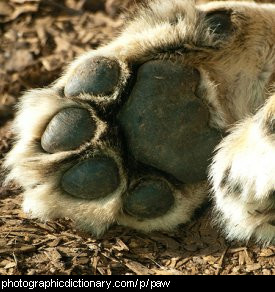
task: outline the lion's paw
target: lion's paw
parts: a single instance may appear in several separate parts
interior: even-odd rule
[[[209,112],[206,105],[196,94],[200,81],[200,74],[195,68],[169,61],[150,61],[142,65],[136,70],[132,70],[130,66],[114,58],[95,56],[84,60],[67,73],[62,82],[58,82],[50,88],[31,91],[22,98],[19,111],[15,123],[17,141],[5,163],[11,170],[9,178],[17,180],[25,188],[24,199],[24,209],[33,216],[44,219],[66,216],[75,220],[79,226],[99,235],[115,222],[141,230],[170,229],[179,224],[187,222],[192,216],[194,211],[204,200],[207,194],[205,184],[200,182],[206,178],[206,171],[213,149],[220,139],[220,133],[209,126]]]

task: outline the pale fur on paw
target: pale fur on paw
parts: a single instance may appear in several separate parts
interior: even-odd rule
[[[239,239],[247,241],[251,238],[255,238],[260,243],[268,244],[274,242],[275,238],[275,182],[274,178],[275,170],[275,133],[274,129],[275,115],[275,95],[268,100],[268,101],[256,115],[248,118],[236,126],[217,148],[217,153],[214,157],[210,172],[213,182],[213,191],[216,208],[216,221],[221,227],[229,239]]]

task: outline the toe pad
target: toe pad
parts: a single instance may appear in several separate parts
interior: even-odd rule
[[[104,197],[112,193],[116,190],[119,185],[119,176],[118,169],[116,163],[110,158],[106,157],[95,157],[79,163],[67,171],[63,176],[61,184],[63,189],[69,194],[75,197],[86,199],[95,199]]]
[[[129,194],[126,198],[124,204],[124,208],[127,213],[132,216],[144,219],[150,219],[158,217],[164,215],[170,209],[174,202],[174,197],[170,188],[165,182],[159,181],[150,180],[142,182],[135,187]]]
[[[103,57],[95,57],[78,66],[75,70],[73,75],[69,79],[64,89],[65,96],[71,97],[76,96],[82,93],[85,93],[93,95],[107,95],[112,93],[117,85],[119,81],[120,75],[120,67],[118,63],[114,60]]]
[[[85,109],[81,108],[65,108],[55,115],[52,119],[48,125],[41,138],[41,145],[44,150],[49,153],[54,153],[58,152],[63,151],[73,150],[77,148],[82,144],[92,138],[96,129],[96,125],[93,121],[91,117],[89,112]]]

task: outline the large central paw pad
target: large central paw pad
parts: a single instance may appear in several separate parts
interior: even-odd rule
[[[206,178],[206,169],[213,150],[220,138],[220,134],[209,127],[209,113],[206,106],[194,93],[200,81],[199,72],[190,67],[170,62],[152,61],[142,66],[138,72],[137,81],[129,98],[122,110],[119,116],[120,123],[125,133],[129,149],[135,158],[142,163],[150,165],[168,173],[185,183],[198,181]]]
[[[23,138],[20,143],[25,145],[24,160],[20,155],[13,167],[15,172],[27,174],[21,182],[28,190],[25,195],[25,210],[38,217],[45,218],[64,216],[70,217],[96,234],[102,234],[110,224],[115,222],[146,231],[158,229],[170,229],[180,223],[184,223],[190,219],[194,211],[205,199],[206,192],[199,182],[206,178],[206,171],[211,153],[220,139],[220,134],[209,126],[210,116],[207,107],[196,93],[201,81],[199,72],[195,68],[179,63],[158,60],[145,63],[135,72],[130,72],[129,65],[117,59],[98,56],[88,58],[74,67],[65,77],[64,88],[64,95],[59,95],[62,88],[58,83],[52,88],[35,92],[23,99],[22,121],[31,115],[35,122],[25,123],[22,132],[31,134]],[[37,147],[37,136],[41,138],[41,147]],[[186,183],[193,182],[189,187]]]

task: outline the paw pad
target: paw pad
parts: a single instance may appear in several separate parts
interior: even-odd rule
[[[92,200],[104,197],[114,192],[118,187],[120,182],[117,165],[111,158],[105,157],[95,157],[90,159],[83,161],[77,164],[67,171],[63,176],[61,184],[63,189],[69,194],[75,197]]]
[[[137,81],[129,98],[123,107],[119,115],[119,122],[125,134],[129,149],[136,160],[145,164],[155,167],[172,175],[182,182],[187,183],[199,181],[206,178],[206,171],[213,149],[221,138],[219,133],[208,126],[209,116],[208,110],[201,100],[194,93],[199,83],[200,77],[198,72],[193,68],[172,62],[152,61],[143,65],[139,70],[137,77]]]
[[[150,219],[158,217],[164,215],[172,206],[174,202],[174,198],[173,193],[168,184],[162,181],[154,180],[147,180],[149,181],[144,181],[138,184],[135,188],[131,190],[125,200],[124,205],[124,209],[128,214],[138,218],[146,219]]]
[[[65,108],[55,115],[49,123],[41,138],[41,145],[44,150],[49,153],[54,153],[62,151],[74,150],[75,149],[85,142],[91,139],[96,129],[96,125],[92,119],[88,110],[81,108]]]
[[[107,95],[112,93],[117,85],[119,81],[120,75],[120,67],[118,63],[114,60],[103,57],[94,57],[77,67],[73,75],[69,79],[64,89],[65,96],[72,97],[76,96],[82,93],[85,93],[97,96],[98,95]]]

